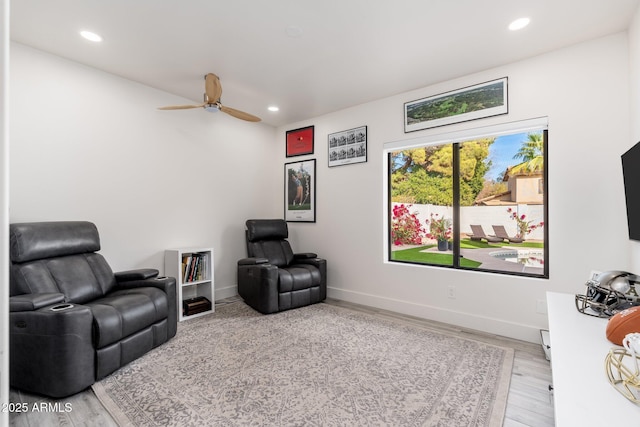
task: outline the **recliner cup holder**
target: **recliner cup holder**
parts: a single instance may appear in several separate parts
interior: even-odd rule
[[[51,311],[61,311],[69,309],[73,307],[73,304],[66,303],[64,304],[60,304],[50,308]]]

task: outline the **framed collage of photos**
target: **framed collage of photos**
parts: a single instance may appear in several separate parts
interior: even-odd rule
[[[328,136],[328,166],[331,167],[366,162],[367,160],[367,127],[364,126],[330,134]]]

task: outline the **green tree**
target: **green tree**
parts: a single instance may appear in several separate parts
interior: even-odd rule
[[[460,171],[461,175],[460,186],[460,204],[463,206],[471,206],[484,187],[484,176],[491,166],[491,161],[487,160],[489,153],[489,146],[494,142],[495,138],[487,138],[466,142],[461,145],[460,154]]]
[[[391,182],[392,198],[393,202],[445,205],[451,205],[453,201],[452,179],[453,169],[453,144],[423,147],[415,149],[396,152],[391,154]],[[490,145],[495,138],[489,138],[465,142],[460,147],[460,182],[461,204],[470,206],[482,189],[484,182],[484,176],[491,164],[487,159]]]
[[[407,175],[397,172],[392,175],[392,201],[400,203],[415,203],[422,204],[451,205],[453,196],[452,189],[452,178],[430,174],[424,169],[419,169],[414,172]]]
[[[522,163],[518,164],[511,169],[513,173],[517,172],[521,173],[532,172],[538,172],[542,169],[544,162],[543,153],[544,155],[544,143],[542,133],[538,132],[539,133],[531,133],[527,135],[527,139],[523,142],[518,152],[514,155],[514,159],[522,159]]]
[[[504,193],[504,192],[508,191],[507,183],[500,180],[499,181],[491,180],[487,180],[484,184],[482,191],[478,195],[476,200],[478,200]]]

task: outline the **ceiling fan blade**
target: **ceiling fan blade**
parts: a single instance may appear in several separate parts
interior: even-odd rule
[[[207,104],[205,103],[197,105],[180,105],[170,106],[160,107],[157,109],[162,110],[175,110],[184,109],[201,108],[203,107]]]
[[[213,103],[219,101],[222,93],[222,89],[220,81],[217,75],[213,74],[214,73],[210,73],[205,76],[205,92],[209,102]]]
[[[262,120],[258,117],[242,111],[220,105],[219,106],[221,111],[230,115],[236,118],[252,122],[258,122]]]

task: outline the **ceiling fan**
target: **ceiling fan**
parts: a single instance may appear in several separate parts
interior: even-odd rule
[[[182,109],[203,108],[208,111],[212,112],[221,111],[239,119],[240,119],[252,122],[258,122],[262,120],[258,117],[250,114],[221,104],[220,99],[222,93],[222,89],[219,77],[212,73],[208,73],[205,77],[205,86],[204,103],[196,105],[182,105],[159,107],[160,110],[175,110]]]

